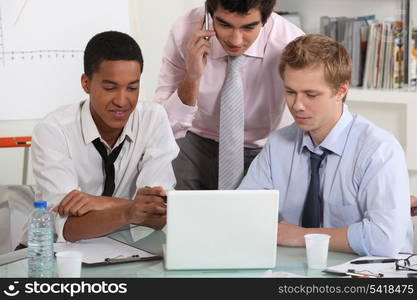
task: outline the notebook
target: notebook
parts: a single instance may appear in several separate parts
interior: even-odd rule
[[[169,270],[215,269],[253,269],[274,268],[276,264],[279,192],[275,190],[244,190],[210,191],[168,191],[167,212],[166,243],[164,250],[164,258],[165,268]]]

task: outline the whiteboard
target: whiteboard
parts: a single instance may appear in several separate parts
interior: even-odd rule
[[[49,112],[64,104],[75,103],[87,97],[81,88],[80,79],[83,72],[83,51],[88,41],[97,33],[108,30],[114,30],[129,33],[129,0],[0,0],[0,120],[38,119],[43,117]]]

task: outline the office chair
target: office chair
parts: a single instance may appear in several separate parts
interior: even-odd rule
[[[20,148],[24,148],[23,166],[22,177],[22,184],[25,185],[27,184],[28,171],[29,157],[29,148],[31,147],[31,143],[32,139],[31,136],[22,136],[20,137],[0,137],[0,148],[14,148],[18,147]]]
[[[20,240],[22,233],[22,228],[26,221],[28,216],[32,210],[35,197],[35,190],[33,185],[4,185],[0,187],[0,255],[14,250]]]

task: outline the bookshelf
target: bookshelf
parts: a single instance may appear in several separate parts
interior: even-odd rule
[[[417,193],[417,92],[408,90],[407,88],[399,89],[366,89],[359,87],[350,89],[347,99],[347,103],[351,111],[362,115],[381,127],[394,134],[403,147],[406,154],[408,168],[410,172],[412,184],[412,192]],[[343,0],[278,0],[276,10],[290,12],[298,12],[300,16],[301,27],[307,33],[320,33],[320,16],[343,17],[353,17],[364,16],[374,14],[377,20],[388,20],[393,21],[398,18],[403,14],[402,5],[402,0],[351,0],[347,1]],[[417,28],[417,0],[409,0],[412,7],[410,19],[414,22],[413,26]]]
[[[353,102],[357,102],[359,101],[373,103],[389,103],[401,105],[409,105],[415,102],[417,105],[417,93],[405,90],[397,90],[395,89],[391,90],[373,89],[351,88],[348,95],[347,100]]]
[[[397,17],[401,12],[401,0],[318,0],[277,0],[277,4],[276,9],[280,11],[299,12],[301,19],[302,29],[307,33],[319,33],[320,29],[320,16],[349,17],[355,17],[363,15],[375,14],[377,18],[382,20],[385,19]]]

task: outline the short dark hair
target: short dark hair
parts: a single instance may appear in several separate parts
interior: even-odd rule
[[[127,34],[115,31],[107,31],[97,34],[91,38],[86,47],[84,53],[84,73],[91,79],[94,72],[97,72],[100,65],[103,61],[111,61],[122,60],[129,61],[131,60],[138,61],[141,67],[141,72],[143,72],[143,66],[144,62],[141,50],[139,46],[133,38]]]
[[[250,9],[255,8],[259,8],[261,13],[262,22],[264,25],[272,12],[276,3],[276,0],[207,0],[207,8],[212,17],[214,13],[220,4],[225,10],[226,10],[240,14],[246,14]]]

